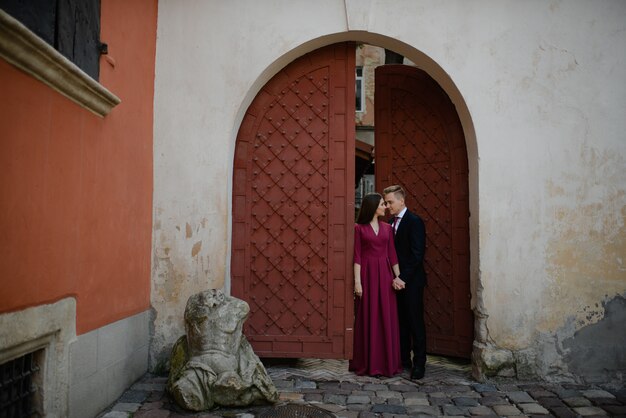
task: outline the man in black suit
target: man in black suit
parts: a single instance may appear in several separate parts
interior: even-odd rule
[[[390,222],[395,230],[395,244],[400,270],[400,277],[394,279],[393,285],[397,292],[397,302],[399,316],[401,357],[403,366],[411,370],[410,378],[418,380],[424,376],[426,359],[426,341],[424,317],[424,289],[426,285],[426,276],[423,263],[426,243],[425,226],[421,218],[407,210],[405,203],[405,192],[401,186],[396,185],[385,188],[383,192],[384,199],[392,218]]]

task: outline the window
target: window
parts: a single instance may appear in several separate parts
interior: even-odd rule
[[[99,77],[99,57],[105,46],[100,41],[100,0],[0,0],[0,8],[20,22],[47,43],[75,64],[96,81]]]
[[[365,95],[363,83],[363,67],[358,66],[356,69],[356,86],[355,90],[356,102],[356,112],[365,112]]]
[[[20,357],[0,365],[0,417],[30,418],[43,416],[41,404],[41,391],[42,377],[40,365],[43,361],[44,357],[44,350],[41,349],[35,352],[28,353]]]

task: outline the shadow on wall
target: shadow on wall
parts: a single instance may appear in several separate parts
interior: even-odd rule
[[[589,382],[610,380],[622,378],[626,375],[626,334],[625,330],[626,318],[626,295],[619,295],[603,303],[605,315],[599,322],[580,329],[570,338],[563,342],[563,347],[570,351],[564,357],[564,361],[568,364],[570,371],[576,375],[585,377]]]

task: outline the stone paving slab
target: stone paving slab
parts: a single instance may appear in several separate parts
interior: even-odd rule
[[[521,415],[521,412],[516,406],[512,405],[495,405],[492,407],[495,413],[500,416],[514,416]]]
[[[477,406],[475,407],[469,407],[469,411],[471,415],[486,416],[493,415],[494,411],[490,408],[485,406]]]
[[[593,390],[586,390],[582,392],[583,396],[590,399],[597,398],[610,398],[614,400],[615,396],[608,392],[603,390],[595,390],[591,389]]]
[[[538,398],[537,401],[540,405],[546,408],[562,407],[566,406],[562,400],[555,397],[550,397],[548,398]]]
[[[521,403],[517,405],[525,415],[545,415],[549,414],[548,410],[547,410],[543,407],[537,403]]]
[[[534,400],[527,392],[523,391],[513,391],[515,392],[510,392],[506,393],[506,395],[512,403],[530,403],[534,402]]]
[[[591,406],[591,402],[586,398],[579,396],[580,397],[576,397],[563,399],[564,403],[571,407],[578,407]]]
[[[576,413],[582,416],[592,416],[603,415],[607,415],[607,412],[600,408],[596,407],[575,407],[577,408],[573,408]]]
[[[131,403],[119,402],[113,406],[112,410],[115,411],[130,412],[134,412],[139,409],[142,405],[143,404],[137,403]]]
[[[571,418],[578,417],[578,416],[572,409],[565,407],[557,407],[549,409],[551,413],[558,418]]]
[[[469,413],[469,408],[467,407],[460,407],[452,405],[445,405],[441,407],[444,416],[464,416],[464,415]]]
[[[407,406],[418,406],[416,405],[423,406],[427,406],[433,404],[427,400],[429,399],[423,398],[405,398],[404,401],[404,405]]]
[[[509,402],[506,398],[498,396],[486,396],[478,400],[480,403],[485,406],[490,406],[492,407],[498,405],[507,405],[510,403]]]
[[[513,382],[478,383],[469,376],[469,367],[465,370],[456,365],[447,372],[442,366],[427,368],[425,379],[411,382],[407,372],[392,378],[376,378],[365,376],[357,376],[347,371],[347,363],[335,360],[305,360],[303,368],[291,363],[290,367],[280,366],[269,366],[268,371],[278,389],[280,397],[278,405],[293,404],[307,404],[324,410],[340,418],[393,418],[416,417],[501,417],[556,418],[626,416],[626,389],[605,385],[558,384],[542,382]],[[194,413],[182,410],[170,399],[165,388],[166,378],[146,374],[97,418],[253,418],[273,407],[269,405],[254,406],[243,408],[221,408],[200,413]]]

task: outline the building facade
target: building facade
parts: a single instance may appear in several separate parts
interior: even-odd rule
[[[12,363],[13,381],[22,384],[22,374],[37,388],[30,404],[43,416],[83,418],[96,415],[146,372],[148,365],[151,266],[153,98],[157,2],[103,1],[100,9],[99,32],[101,42],[107,44],[108,54],[99,57],[99,82],[93,79],[39,36],[0,9],[0,90],[2,98],[0,117],[0,247],[2,251],[0,259],[0,364]]]
[[[346,41],[374,45],[397,52],[428,73],[441,86],[455,106],[463,128],[469,167],[469,202],[471,306],[475,316],[473,359],[477,375],[536,375],[547,379],[591,377],[601,370],[616,377],[623,368],[623,340],[610,331],[610,322],[623,319],[626,279],[622,261],[624,250],[624,92],[624,5],[614,0],[592,5],[587,2],[429,2],[375,1],[275,2],[271,5],[253,2],[198,2],[192,5],[161,1],[159,12],[155,92],[154,228],[152,304],[157,313],[150,364],[163,364],[169,347],[179,334],[181,312],[188,295],[207,287],[233,288],[232,271],[242,260],[232,258],[234,212],[235,154],[239,129],[252,103],[269,81],[297,58],[327,46]],[[614,353],[606,357],[591,355],[600,351]]]
[[[618,0],[561,2],[360,0],[288,1],[165,1],[153,2],[106,1],[101,4],[100,39],[109,49],[99,60],[99,79],[96,84],[2,15],[0,82],[2,97],[0,153],[1,166],[0,257],[0,364],[30,353],[45,366],[43,408],[48,415],[93,417],[146,370],[166,372],[170,347],[183,332],[183,313],[188,296],[210,287],[245,296],[255,311],[268,317],[252,316],[255,349],[268,355],[350,356],[351,217],[354,212],[354,140],[360,133],[354,125],[354,57],[348,50],[362,43],[398,52],[444,91],[460,125],[467,167],[467,267],[454,274],[467,275],[467,306],[473,314],[471,352],[475,377],[509,376],[592,381],[624,378],[626,337],[619,330],[626,321],[626,229],[626,117],[626,4]],[[31,68],[43,49],[52,59],[40,69]],[[251,297],[260,281],[259,294],[276,301],[272,307]],[[291,154],[268,153],[271,140]],[[25,59],[21,49],[30,48],[31,56]]]

